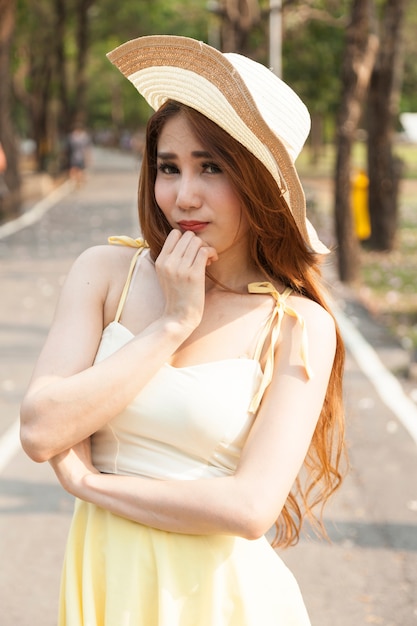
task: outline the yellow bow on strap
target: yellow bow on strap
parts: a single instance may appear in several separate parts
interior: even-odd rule
[[[138,238],[134,239],[128,236],[125,236],[110,236],[108,239],[108,243],[116,245],[122,245],[131,247],[136,248],[148,248],[149,246],[146,241],[142,238]]]
[[[271,340],[268,347],[267,356],[263,377],[261,384],[251,403],[249,410],[252,412],[256,412],[262,399],[265,390],[271,382],[273,374],[275,348],[280,334],[282,321],[284,314],[286,313],[297,319],[301,327],[302,332],[300,354],[303,362],[307,377],[310,379],[313,375],[308,362],[308,338],[304,318],[288,305],[287,298],[293,290],[288,287],[281,295],[270,282],[255,282],[248,285],[248,293],[269,294],[275,299],[275,307],[263,331],[258,344],[255,359],[259,361],[264,343],[269,333],[271,332]]]

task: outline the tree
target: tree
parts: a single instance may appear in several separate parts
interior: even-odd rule
[[[59,135],[64,136],[68,133],[70,116],[69,91],[68,81],[67,74],[68,76],[65,50],[66,30],[68,15],[66,0],[54,0],[54,12],[55,30],[56,36],[54,37],[55,53],[55,62],[57,89],[57,93],[60,104],[60,115],[58,116],[57,125]]]
[[[403,30],[406,0],[387,0],[385,7],[380,39],[381,43],[376,63],[371,78],[368,102],[368,164],[369,186],[369,208],[371,224],[371,234],[368,244],[373,250],[390,251],[394,247],[398,216],[398,195],[401,172],[401,162],[393,154],[393,136],[399,111],[403,64]]]
[[[89,19],[88,15],[90,8],[94,5],[94,0],[77,0],[76,5],[76,32],[75,34],[77,54],[76,59],[75,84],[74,97],[72,108],[71,123],[76,120],[85,122],[86,114],[86,98],[87,76],[87,65],[90,40],[90,36]]]
[[[284,79],[290,84],[306,103],[312,118],[312,125],[310,141],[312,162],[318,161],[325,137],[325,129],[332,130],[339,103],[340,91],[340,69],[343,57],[344,34],[348,21],[348,7],[345,0],[333,6],[329,3],[316,3],[315,7],[304,3],[292,6],[285,2],[283,16],[285,28],[283,55]],[[326,4],[326,9],[319,8],[319,4]]]
[[[36,142],[39,169],[48,169],[52,174],[62,168],[62,140],[76,121],[84,122],[91,127],[102,125],[108,127],[115,119],[121,126],[125,123],[130,125],[146,119],[148,112],[140,103],[138,112],[138,99],[130,85],[119,78],[104,54],[127,39],[148,34],[165,32],[183,34],[205,40],[207,33],[206,0],[157,0],[151,3],[147,0],[118,4],[116,12],[114,2],[109,0],[18,0],[18,26],[14,49],[14,91],[17,97],[16,116],[19,120],[21,133],[30,136]],[[119,114],[112,115],[112,108],[119,108]]]
[[[249,35],[255,26],[259,23],[261,16],[258,0],[222,0],[219,12],[222,17],[221,38],[221,46],[223,51],[228,52],[235,52],[243,54],[248,54],[248,39]]]
[[[335,192],[334,203],[335,225],[338,248],[338,264],[339,276],[342,281],[347,282],[354,280],[357,276],[359,265],[358,242],[354,232],[350,197],[351,177],[351,157],[352,147],[362,112],[362,106],[376,57],[378,46],[378,38],[371,32],[372,12],[372,0],[353,0],[352,6],[351,19],[346,31],[346,45],[342,68],[342,90],[337,122],[337,130],[336,143],[337,153],[335,171]]]
[[[416,88],[417,80],[417,64],[415,61],[417,57],[417,39],[415,35],[417,27],[417,3],[413,2],[409,2],[407,6],[406,18],[403,23],[403,28],[404,62],[401,101],[400,106],[402,112],[417,111],[417,92]]]
[[[51,0],[32,0],[29,12],[26,0],[19,0],[19,34],[15,46],[18,63],[15,69],[14,89],[27,118],[27,132],[35,142],[39,170],[48,170],[52,173],[59,172],[63,164],[62,140],[68,133],[75,121],[81,120],[86,110],[86,75],[89,41],[89,11],[95,0],[54,0],[51,7]]]
[[[10,53],[15,26],[15,2],[11,0],[0,0],[0,126],[0,140],[7,159],[7,169],[5,175],[6,184],[10,192],[0,208],[0,220],[11,218],[18,212],[20,204],[20,191],[21,183],[19,171],[19,154],[11,116],[11,70]]]
[[[119,4],[115,12],[114,0],[101,0],[95,4],[91,21],[91,44],[88,67],[88,121],[90,126],[98,129],[111,126],[117,131],[125,129],[134,130],[144,124],[149,116],[150,109],[143,99],[138,97],[136,90],[113,67],[106,58],[106,53],[118,45],[130,39],[150,34],[174,34],[191,37],[204,41],[208,40],[210,24],[217,23],[219,18],[210,16],[207,8],[208,0],[156,0],[152,2],[148,0],[138,0]]]

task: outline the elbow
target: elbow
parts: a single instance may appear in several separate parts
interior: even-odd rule
[[[246,503],[245,510],[240,517],[239,532],[238,534],[244,538],[250,540],[257,540],[264,536],[270,529],[273,525],[277,517],[271,514],[270,510],[266,510],[265,505],[256,501],[249,505]]]
[[[54,455],[47,444],[47,438],[33,413],[26,404],[23,404],[21,408],[20,419],[20,441],[23,449],[30,459],[38,463],[46,462]]]
[[[269,530],[271,528],[271,524],[267,524],[263,523],[261,519],[255,519],[253,520],[247,520],[241,534],[245,539],[253,541],[259,539],[265,535]]]
[[[33,462],[42,463],[48,461],[53,455],[47,451],[40,437],[33,431],[36,430],[21,424],[20,433],[20,437],[21,445],[24,451]]]
[[[228,506],[225,510],[228,517],[232,524],[229,529],[230,533],[248,540],[257,540],[264,536],[271,529],[280,513],[281,507],[277,501],[279,494],[271,493],[262,479],[258,480],[249,477],[242,472],[238,471],[232,478],[232,485],[227,497]]]

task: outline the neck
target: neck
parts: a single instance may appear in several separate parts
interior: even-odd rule
[[[219,257],[217,261],[212,263],[206,271],[206,291],[217,289],[234,293],[247,293],[247,286],[250,282],[254,282],[266,279],[259,270],[253,266],[249,258],[246,237],[236,241],[233,245],[227,249],[219,253]]]

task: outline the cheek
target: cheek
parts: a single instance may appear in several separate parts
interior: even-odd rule
[[[234,192],[233,190],[228,189],[226,193],[223,194],[223,201],[228,207],[228,219],[236,224],[246,224],[245,214],[240,200]]]
[[[168,216],[170,208],[172,204],[172,191],[163,181],[159,181],[156,178],[154,190],[156,202],[166,216]]]
[[[235,205],[234,210],[234,216],[233,218],[236,225],[237,232],[237,236],[239,237],[247,235],[249,228],[249,223],[245,214],[245,213],[240,204],[239,205]]]

